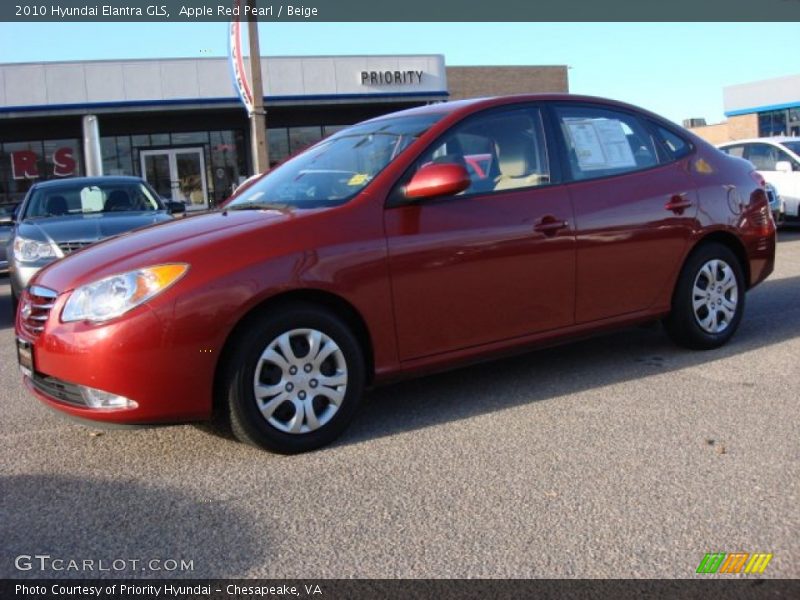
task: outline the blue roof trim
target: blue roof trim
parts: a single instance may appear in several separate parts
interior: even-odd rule
[[[124,101],[89,103],[61,104],[22,106],[0,106],[0,113],[48,111],[111,108],[124,108],[170,106],[184,106],[216,104],[229,104],[238,105],[240,101],[237,97],[225,97],[223,98],[201,98],[158,100]],[[399,99],[416,97],[429,98],[449,98],[449,92],[426,92],[411,92],[368,94],[340,94],[265,96],[265,102],[309,101],[337,100],[376,99],[395,98]]]
[[[730,111],[724,113],[726,117],[738,116],[742,115],[775,110],[779,110],[800,107],[800,99],[799,101],[794,102],[770,105],[741,109]]]

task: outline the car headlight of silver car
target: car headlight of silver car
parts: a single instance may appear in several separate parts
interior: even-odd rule
[[[178,263],[147,267],[104,278],[77,288],[72,292],[63,309],[61,319],[65,322],[81,321],[104,322],[118,317],[147,301],[167,289],[181,278],[190,266],[186,264]]]
[[[52,243],[48,242],[43,242],[22,237],[16,236],[13,243],[13,253],[16,261],[22,263],[30,263],[42,260],[53,259],[59,257]]]

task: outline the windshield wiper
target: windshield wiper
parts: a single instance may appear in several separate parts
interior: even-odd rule
[[[283,203],[250,202],[245,203],[236,204],[225,207],[225,210],[270,210],[270,209],[282,211],[286,210],[290,208],[289,204]]]

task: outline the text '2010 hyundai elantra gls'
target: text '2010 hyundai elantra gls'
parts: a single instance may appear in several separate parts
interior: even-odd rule
[[[19,360],[27,386],[45,403],[77,418],[124,424],[147,424],[208,419],[217,411],[227,415],[238,439],[287,454],[318,448],[340,435],[357,410],[364,387],[588,333],[661,318],[675,342],[694,349],[716,348],[731,339],[742,317],[746,291],[766,278],[774,267],[775,231],[762,179],[747,161],[726,155],[690,133],[646,111],[613,101],[566,95],[540,95],[475,100],[424,106],[364,122],[335,134],[250,185],[218,212],[147,228],[85,249],[39,272],[23,294],[16,320]]]

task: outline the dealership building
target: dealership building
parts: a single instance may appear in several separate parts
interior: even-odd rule
[[[201,58],[193,59],[169,59],[0,64],[0,204],[19,202],[34,181],[85,174],[83,142],[85,124],[94,121],[99,127],[103,174],[139,174],[150,182],[163,197],[186,202],[190,210],[212,207],[230,194],[235,186],[252,173],[248,118],[234,88],[227,58]],[[276,163],[345,126],[400,109],[461,98],[508,94],[568,91],[567,66],[446,66],[443,55],[264,57],[262,63],[270,163]]]
[[[729,86],[723,89],[723,99],[726,122],[709,125],[699,125],[691,119],[685,123],[691,130],[710,142],[716,144],[741,139],[782,135],[800,136],[800,75],[789,76]]]

